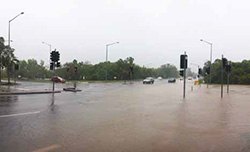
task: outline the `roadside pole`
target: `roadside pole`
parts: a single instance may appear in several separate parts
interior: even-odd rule
[[[187,62],[187,58],[188,58],[186,54],[186,52],[183,52],[185,53],[181,55],[180,58],[180,69],[183,69],[183,75],[181,74],[179,75],[182,75],[184,80],[183,83],[184,81],[183,88],[183,99],[185,99],[186,93],[186,76]]]
[[[229,88],[230,78],[232,65],[231,62],[228,62],[227,67],[226,65],[227,79],[227,93],[229,93]]]
[[[54,81],[55,75],[55,67],[60,67],[60,61],[59,63],[60,57],[60,53],[55,49],[54,51],[50,52],[50,61],[51,59],[50,65],[50,69],[52,72],[53,77],[52,78],[52,85],[53,83],[52,89],[54,93],[55,90],[55,79]]]
[[[227,73],[227,93],[229,93],[229,73]]]
[[[183,97],[185,100],[186,90],[186,67],[185,69],[186,65],[186,62],[184,62],[184,79],[183,92]],[[186,52],[183,54],[186,55]],[[186,61],[186,56],[185,59]]]
[[[223,56],[222,54],[221,63],[221,98],[223,98]]]
[[[55,75],[55,62],[53,60],[52,64],[53,62],[53,78]],[[52,81],[53,82],[53,86],[52,89],[54,93],[55,87],[55,83],[56,82]]]

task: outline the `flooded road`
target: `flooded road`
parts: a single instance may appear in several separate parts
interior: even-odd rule
[[[198,86],[194,86],[191,92],[192,82],[188,81],[186,99],[182,100],[182,83],[168,83],[164,79],[152,85],[143,85],[140,81],[133,84],[113,83],[80,83],[77,87],[83,91],[75,93],[69,92],[64,92],[54,95],[50,94],[34,95],[4,96],[0,96],[0,152],[18,151],[22,152],[33,151],[82,151],[93,152],[106,151],[143,152],[160,151],[164,152],[168,151],[173,152],[194,152],[198,151],[207,152],[215,152],[219,151],[232,152],[245,152],[250,151],[250,86],[241,86],[235,85],[230,87],[230,94],[225,93],[223,99],[220,98],[220,86],[213,85],[208,88],[204,85]],[[23,84],[14,89],[50,89],[52,84],[42,83],[21,83]],[[60,90],[66,85],[56,85],[57,89]]]

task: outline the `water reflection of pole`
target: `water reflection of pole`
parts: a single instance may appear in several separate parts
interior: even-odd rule
[[[50,106],[54,106],[55,98],[54,93],[52,93],[51,102]]]

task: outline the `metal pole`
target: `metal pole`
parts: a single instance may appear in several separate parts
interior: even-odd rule
[[[185,56],[184,65],[184,72],[183,70],[184,79],[183,92],[183,98],[185,99],[186,85],[186,68],[187,64],[186,66],[186,60],[187,60]],[[184,55],[186,55],[186,52],[184,52]]]
[[[9,19],[8,26],[8,46],[11,50],[10,41],[10,25],[11,21],[12,21],[18,17],[19,16],[25,13],[23,12],[20,13],[10,20]],[[14,81],[16,84],[15,73],[15,67],[14,70]],[[2,55],[1,57],[1,60],[0,71],[2,67]]]
[[[185,95],[186,81],[186,69],[184,67],[184,73],[183,71],[184,76],[184,80],[183,93],[183,97],[185,100]]]
[[[211,81],[212,72],[211,74],[212,69],[211,71],[212,67],[212,42],[210,45],[210,69],[209,73],[210,71],[209,78],[209,84],[211,85],[212,82]]]
[[[212,43],[202,39],[199,40],[203,42],[204,42],[210,45],[210,65],[209,63],[210,67],[209,74],[210,72],[209,77],[209,82],[207,83],[207,87],[208,89],[208,84],[209,84],[213,83],[211,81],[211,76],[212,72],[211,74],[212,69],[211,71],[212,67]]]
[[[106,45],[106,63],[108,60],[108,45]]]
[[[19,16],[25,13],[23,12],[20,13],[10,20],[9,20],[8,33],[8,45],[10,48],[10,22],[17,18]]]
[[[223,98],[223,70],[224,72],[223,67],[223,56],[222,54],[221,65],[221,98]]]
[[[55,76],[55,62],[53,60],[53,76]],[[54,93],[55,87],[55,82],[53,80],[53,86],[52,89]]]
[[[227,93],[229,93],[229,79],[230,75],[231,74],[227,73]]]
[[[105,80],[107,81],[108,77],[108,68],[107,64],[108,60],[108,45],[106,45],[106,76]]]
[[[9,21],[8,24],[8,45],[10,48],[10,22],[12,21]]]
[[[108,61],[108,46],[120,43],[118,42],[113,42],[115,43],[106,44],[106,64],[107,64]],[[106,81],[108,78],[108,69],[107,65],[106,66]]]

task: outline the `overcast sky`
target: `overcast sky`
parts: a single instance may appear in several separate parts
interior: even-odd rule
[[[47,65],[49,62],[49,47],[43,44],[42,41],[49,43],[61,53],[61,63],[72,61],[74,59],[81,61],[89,61],[92,63],[98,63],[105,60],[105,45],[118,41],[121,43],[109,47],[109,60],[113,62],[121,58],[125,58],[130,56],[134,57],[137,64],[149,67],[156,67],[166,63],[170,63],[176,65],[179,69],[179,55],[186,51],[188,55],[190,63],[202,65],[205,61],[209,60],[209,45],[200,42],[200,39],[204,39],[213,43],[214,47],[213,52],[213,58],[220,58],[222,54],[230,60],[236,61],[240,61],[244,59],[250,59],[250,1],[236,0],[40,0],[7,0],[1,2],[0,9],[0,36],[3,36],[7,41],[8,25],[8,21],[23,11],[25,13],[11,22],[11,46],[15,49],[16,56],[20,59],[28,59],[33,58],[37,60],[44,60]]]

